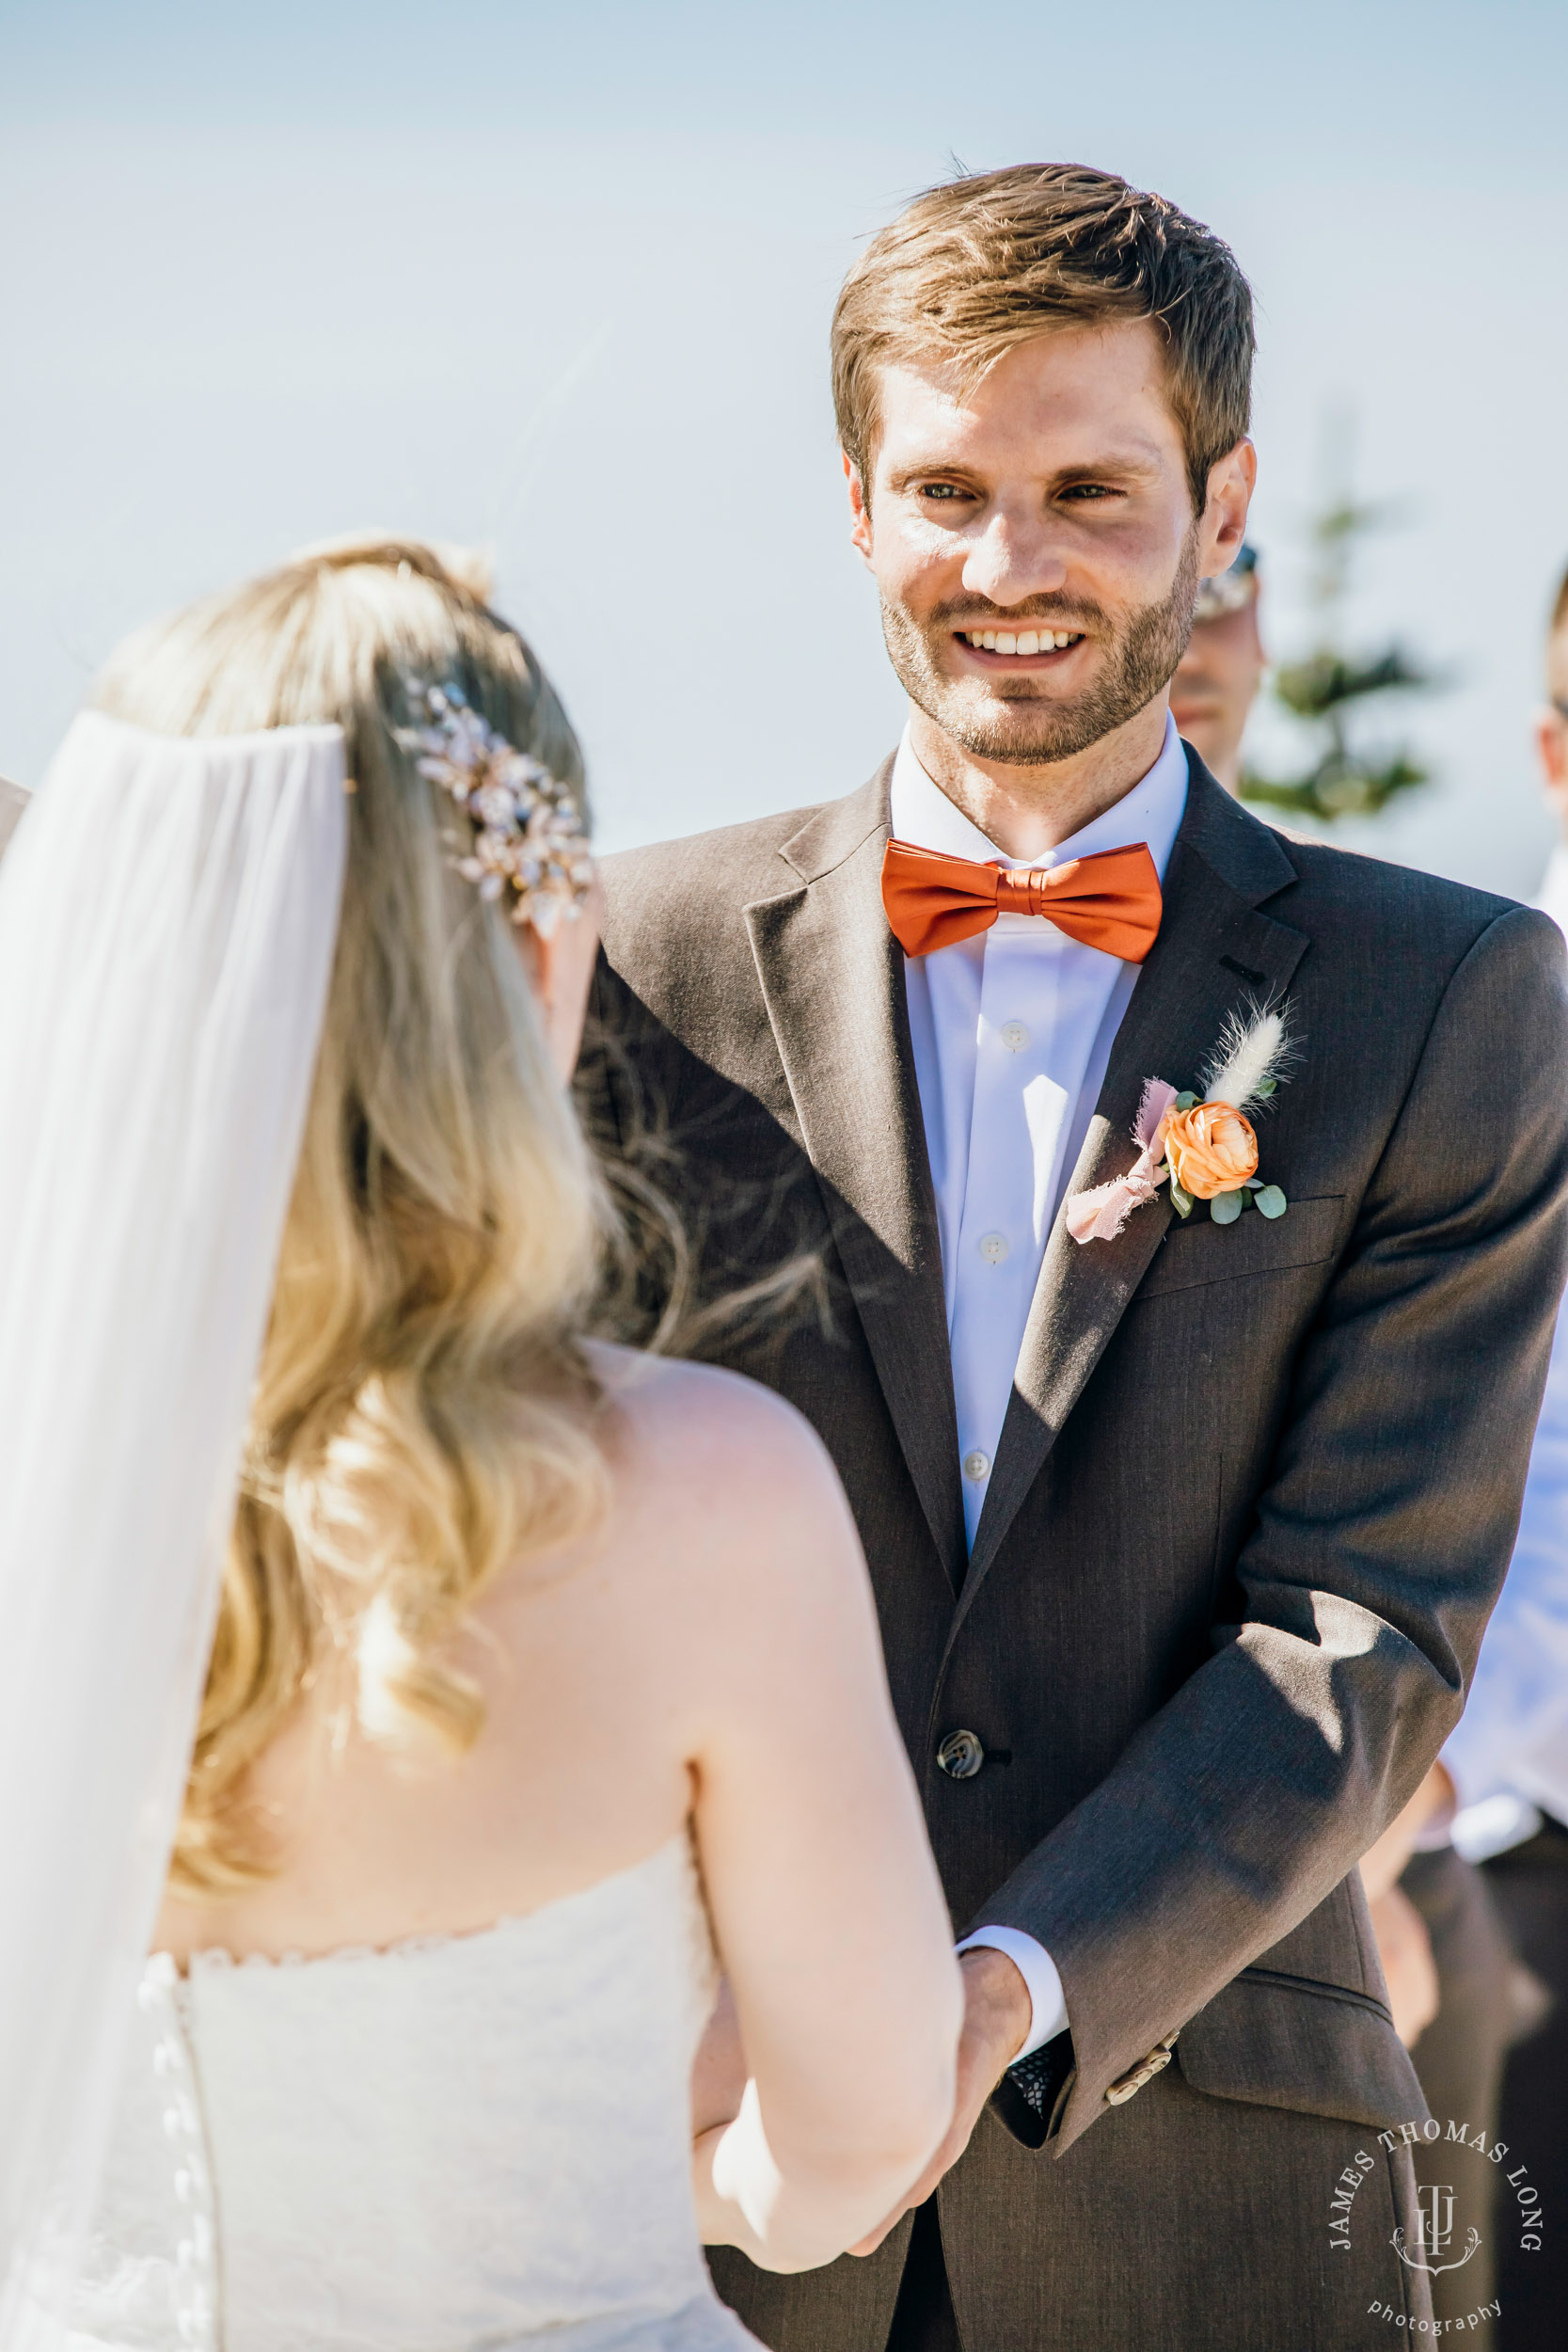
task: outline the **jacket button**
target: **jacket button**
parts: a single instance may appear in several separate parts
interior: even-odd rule
[[[979,1772],[985,1761],[985,1750],[979,1738],[972,1730],[960,1729],[948,1735],[938,1747],[936,1759],[941,1770],[956,1780],[967,1780]]]

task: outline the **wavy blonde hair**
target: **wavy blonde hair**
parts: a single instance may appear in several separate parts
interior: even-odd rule
[[[601,1396],[581,1341],[610,1222],[604,1194],[552,1064],[505,910],[488,905],[451,870],[452,809],[399,747],[405,675],[453,682],[498,730],[581,792],[582,760],[563,710],[527,646],[483,601],[483,583],[424,544],[378,536],[323,548],[144,630],[119,649],[94,689],[97,707],[162,734],[217,736],[323,721],[343,727],[352,788],[346,880],[324,1033],[245,1446],[242,1486],[172,1875],[187,1892],[218,1893],[263,1876],[276,1861],[247,1803],[247,1775],[331,1651],[353,1657],[360,1724],[374,1737],[432,1734],[453,1753],[471,1744],[483,1720],[481,1697],[444,1652],[466,1613],[501,1567],[585,1531],[606,1499]]]

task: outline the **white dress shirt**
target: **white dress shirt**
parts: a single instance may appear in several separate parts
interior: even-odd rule
[[[938,1212],[968,1541],[974,1539],[1048,1236],[1084,1139],[1139,967],[1072,940],[1044,917],[1003,914],[989,931],[905,963],[915,1070]],[[1162,881],[1186,805],[1188,766],[1169,716],[1155,766],[1117,804],[1055,849],[1030,859],[1007,858],[964,816],[923,770],[905,733],[891,779],[893,837],[935,851],[1011,868],[1051,866],[1099,851],[1146,842]],[[1028,1984],[1035,2012],[1023,2056],[1067,2027],[1059,1972],[1037,1940],[1015,1929],[981,1928],[961,1946],[987,1945],[1011,1957]]]
[[[1461,1808],[1452,1824],[1453,1843],[1473,1860],[1502,1850],[1534,1832],[1542,1810],[1568,1825],[1568,1311],[1565,1308],[1558,1322],[1539,1422],[1533,1442],[1517,1539],[1500,1597],[1488,1626],[1464,1716],[1442,1752]],[[1538,904],[1568,932],[1568,849],[1558,848],[1548,867]]]

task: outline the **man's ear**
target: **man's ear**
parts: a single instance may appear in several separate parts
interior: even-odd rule
[[[869,502],[861,474],[847,452],[841,451],[841,460],[848,489],[852,521],[851,543],[865,562],[870,564],[872,553],[872,532]]]
[[[1558,805],[1560,814],[1568,817],[1568,722],[1564,722],[1554,707],[1546,707],[1540,712],[1535,724],[1536,748],[1545,787]]]
[[[1244,541],[1248,509],[1257,480],[1257,457],[1255,445],[1245,437],[1210,469],[1206,504],[1199,521],[1201,537],[1199,577],[1215,577],[1229,569]]]

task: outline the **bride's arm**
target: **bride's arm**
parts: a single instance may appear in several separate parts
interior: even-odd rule
[[[694,1745],[695,1819],[705,1881],[734,2004],[735,2034],[721,2016],[709,2041],[694,2169],[700,2217],[706,2242],[734,2244],[770,2269],[801,2269],[833,2259],[890,2212],[941,2141],[951,2115],[961,1997],[950,1924],[888,1692],[868,1580],[848,1509],[823,1449],[797,1415],[759,1391],[727,1380],[719,1420],[732,1422],[714,1454],[702,1545],[709,1571],[694,1580],[692,1638],[702,1663],[703,1725]],[[732,2076],[743,2046],[750,2077],[736,2114]]]
[[[696,2054],[691,2079],[692,2125],[695,2141],[715,2127],[732,2122],[738,2114],[748,2074],[732,1990],[726,1978],[721,1979],[714,2007]]]

